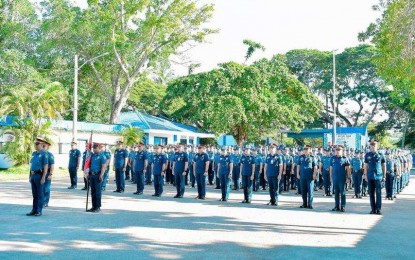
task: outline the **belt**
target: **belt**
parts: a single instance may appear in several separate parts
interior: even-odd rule
[[[40,170],[36,170],[38,171],[31,171],[31,174],[37,174],[42,175],[42,171]]]
[[[88,174],[93,175],[97,175],[101,173],[97,172],[91,172]]]

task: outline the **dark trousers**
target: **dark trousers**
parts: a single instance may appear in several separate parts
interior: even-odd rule
[[[102,207],[101,206],[102,185],[102,182],[100,182],[99,177],[101,175],[97,174],[95,175],[90,175],[89,177],[90,181],[91,193],[92,202],[92,206],[94,209]]]
[[[168,166],[166,170],[166,183],[170,183],[173,184],[174,182],[173,178],[174,180],[174,177],[172,171],[171,165],[169,161]]]
[[[362,192],[365,196],[366,195],[368,187],[368,182],[367,181],[363,179],[362,186]]]
[[[335,206],[336,208],[340,208],[340,204],[343,209],[346,205],[346,185],[345,180],[333,180],[333,184],[335,199]]]
[[[183,172],[179,173],[175,173],[174,175],[175,177],[175,181],[176,187],[177,195],[182,196],[184,195],[185,189],[185,180],[186,176],[183,176]]]
[[[381,210],[382,200],[381,188],[382,186],[381,180],[375,180],[371,179],[373,180],[368,180],[368,190],[370,198],[371,209],[374,210]]]
[[[291,175],[291,189],[294,189],[292,190],[296,189],[297,185],[297,182],[296,173],[292,174]]]
[[[253,185],[253,189],[254,191],[258,191],[260,186],[260,175],[259,171],[257,172],[255,172]]]
[[[44,204],[42,205],[47,205],[49,202],[50,198],[51,184],[51,180],[48,180],[48,175],[46,175],[46,179],[44,185],[43,184],[44,188]]]
[[[118,169],[115,169],[116,181],[116,189],[120,191],[120,190],[124,191],[125,189],[125,173],[122,168]]]
[[[226,201],[229,197],[230,189],[231,179],[230,179],[228,174],[222,174],[218,177],[220,177],[220,183],[222,195],[222,199],[226,199]]]
[[[126,168],[125,175],[125,179],[128,180],[130,179],[131,166],[127,165]]]
[[[75,167],[70,167],[69,170],[71,185],[71,186],[75,186],[73,187],[77,186],[77,168]]]
[[[198,196],[201,197],[205,197],[206,195],[206,175],[205,177],[203,173],[196,173],[196,179],[198,192]]]
[[[194,165],[190,164],[189,168],[190,182],[192,187],[196,186],[195,185],[196,180],[195,175],[193,171],[193,166]]]
[[[103,190],[107,189],[106,188],[106,185],[108,181],[109,173],[109,169],[108,167],[103,176],[102,186],[101,184]]]
[[[208,174],[208,179],[209,185],[213,185],[214,176],[213,161],[210,161],[209,165]]]
[[[42,211],[44,200],[44,188],[41,182],[42,175],[38,174],[32,174],[30,180],[33,198],[32,211],[36,213],[42,213]]]
[[[331,194],[332,186],[330,178],[330,172],[327,170],[323,170],[323,175],[324,189],[325,195],[329,195]]]
[[[263,169],[262,172],[260,174],[260,186],[261,186],[264,191],[266,186],[265,174]]]
[[[312,178],[301,177],[300,179],[301,187],[301,191],[303,203],[304,206],[308,206],[309,207],[313,205],[314,181]]]
[[[386,192],[386,196],[392,198],[393,194],[393,190],[394,184],[395,174],[387,173],[386,176],[386,181],[385,186]]]
[[[278,189],[279,185],[278,178],[277,176],[267,176],[269,188],[270,199],[271,203],[278,203]]]
[[[363,173],[359,172],[354,172],[352,175],[353,183],[355,194],[356,197],[361,196],[362,185],[363,177]]]
[[[152,164],[149,163],[147,169],[145,177],[145,183],[147,184],[151,184],[152,182],[152,175],[151,168]]]
[[[153,181],[154,183],[155,195],[156,195],[160,196],[163,192],[164,179],[163,176],[159,175],[153,175],[154,179]]]
[[[239,188],[240,176],[240,167],[238,166],[235,168],[234,168],[232,176],[233,184],[233,188],[237,190],[239,190],[240,186]]]
[[[215,182],[216,186],[215,189],[221,189],[221,185],[220,176],[219,177],[216,171],[217,171],[217,165],[215,165],[215,169],[214,173],[215,177]]]
[[[251,179],[251,175],[242,175],[242,185],[244,193],[244,200],[247,201],[251,201],[252,197],[252,183],[253,183]]]
[[[143,171],[141,170],[142,171],[137,171],[136,174],[137,178],[136,182],[137,180],[137,192],[142,192],[144,191],[145,177]]]

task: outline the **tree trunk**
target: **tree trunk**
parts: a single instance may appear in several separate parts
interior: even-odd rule
[[[118,118],[120,113],[123,106],[121,101],[119,101],[112,104],[111,105],[110,123],[111,124],[117,124],[118,122]]]

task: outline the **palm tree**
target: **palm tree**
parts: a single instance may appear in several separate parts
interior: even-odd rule
[[[123,129],[122,133],[124,145],[131,146],[137,143],[142,141],[144,136],[144,132],[140,129],[134,127],[131,127]]]

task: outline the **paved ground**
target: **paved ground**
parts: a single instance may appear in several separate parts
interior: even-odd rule
[[[344,259],[360,257],[367,259],[415,259],[414,241],[415,235],[415,177],[409,185],[396,202],[384,201],[383,216],[369,215],[369,202],[367,198],[361,200],[353,199],[348,195],[347,213],[332,213],[333,199],[325,198],[318,192],[313,211],[298,208],[301,200],[293,191],[280,197],[280,206],[276,208],[265,205],[268,200],[267,192],[254,193],[253,205],[240,204],[244,194],[233,192],[229,203],[219,202],[220,194],[208,186],[208,201],[201,201],[193,199],[196,194],[194,189],[188,188],[184,198],[179,200],[172,198],[175,194],[172,186],[166,186],[166,191],[161,198],[151,197],[152,187],[146,186],[145,195],[138,197],[132,194],[136,188],[129,183],[126,194],[113,194],[114,184],[110,184],[103,197],[103,211],[99,214],[85,213],[85,192],[80,190],[67,190],[67,180],[53,180],[51,206],[45,210],[43,217],[28,217],[24,215],[31,210],[31,194],[28,182],[18,181],[2,182],[0,187],[0,259],[30,259],[34,257],[45,259],[91,259],[97,257],[101,259],[125,259],[135,257],[142,259],[153,258],[176,259],[234,259],[262,259],[297,258],[312,259],[316,258]]]

